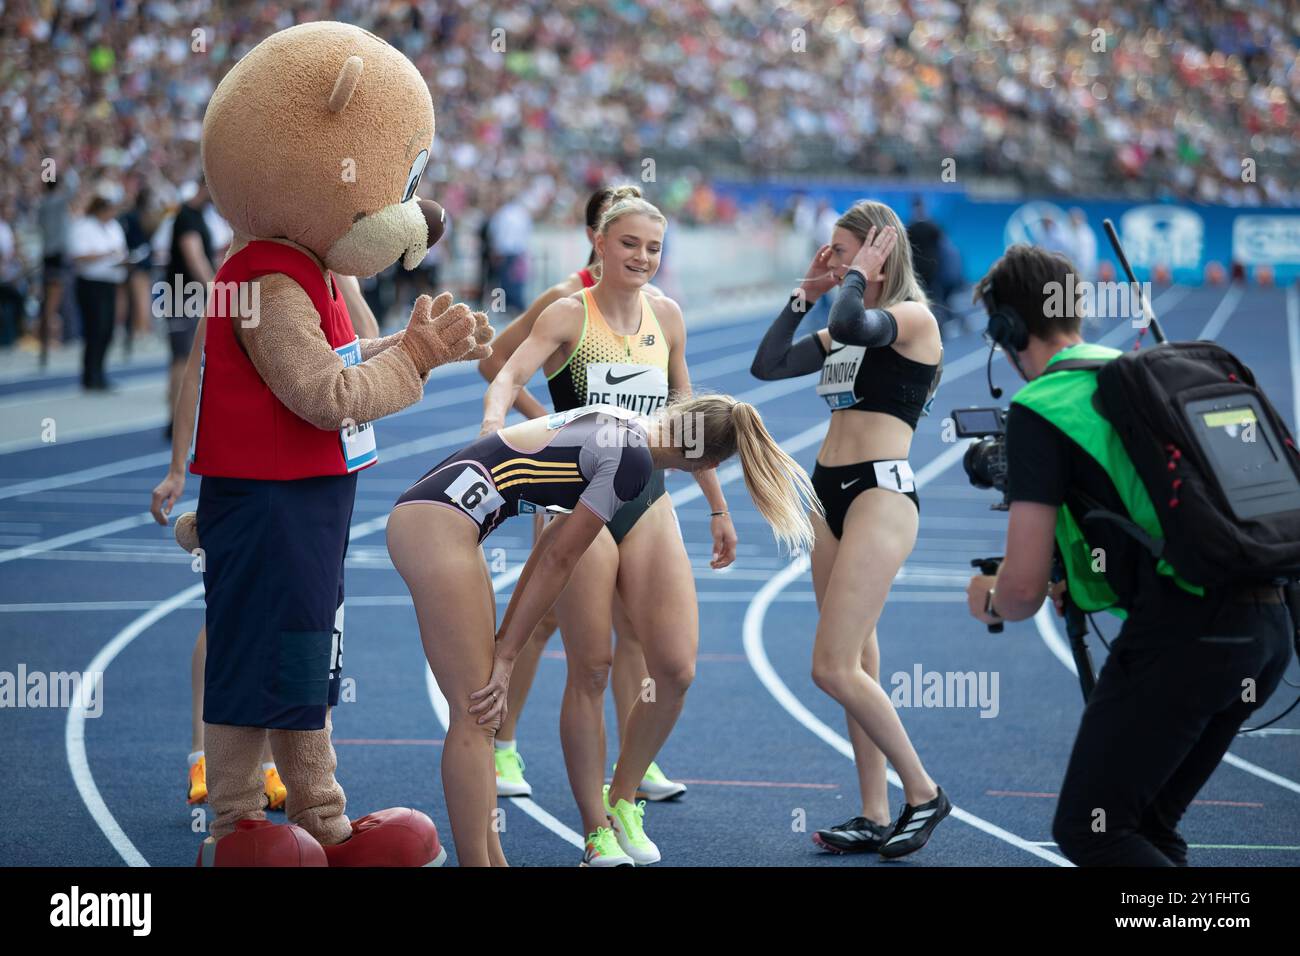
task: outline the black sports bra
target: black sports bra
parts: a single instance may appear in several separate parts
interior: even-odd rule
[[[814,336],[824,356],[820,380],[816,390],[833,412],[847,409],[882,412],[899,418],[915,430],[941,366],[922,363],[904,357],[891,346],[871,348],[841,344],[832,339],[829,352],[822,344],[820,336]]]

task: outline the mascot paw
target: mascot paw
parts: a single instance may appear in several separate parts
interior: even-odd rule
[[[218,841],[210,837],[201,845],[195,865],[199,867],[322,867],[330,865],[327,856],[319,843],[303,829],[295,825],[277,825],[265,820],[240,820],[235,830]]]
[[[343,843],[323,848],[330,867],[417,867],[440,866],[445,862],[446,852],[440,843],[436,827],[426,814],[409,808],[390,808],[373,813],[352,822],[352,836]]]
[[[177,543],[186,551],[191,553],[200,547],[199,542],[196,513],[187,511],[176,520],[174,532]]]
[[[443,293],[434,300],[423,294],[417,300],[399,347],[407,352],[421,375],[435,367],[465,358],[476,346],[476,321],[468,306],[454,302],[451,293]]]

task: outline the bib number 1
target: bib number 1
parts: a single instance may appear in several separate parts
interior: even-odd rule
[[[909,463],[904,460],[892,460],[873,463],[876,478],[877,486],[884,489],[903,493],[915,491],[915,484],[914,475]]]

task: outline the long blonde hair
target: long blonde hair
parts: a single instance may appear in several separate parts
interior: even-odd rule
[[[886,204],[871,200],[860,200],[836,221],[836,227],[845,229],[864,243],[870,230],[874,226],[878,234],[884,228],[891,226],[896,230],[898,239],[883,267],[884,280],[880,296],[874,307],[884,309],[908,299],[928,306],[928,299],[915,273],[911,248],[906,229],[893,209]]]
[[[692,394],[676,395],[659,414],[667,435],[701,435],[703,459],[715,466],[738,453],[745,485],[759,512],[771,527],[779,544],[792,551],[811,551],[815,534],[806,510],[824,513],[807,473],[768,433],[756,408],[729,395],[696,392]]]

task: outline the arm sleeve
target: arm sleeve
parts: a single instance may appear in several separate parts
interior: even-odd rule
[[[1007,425],[1008,495],[1011,501],[1025,501],[1057,506],[1064,503],[1069,481],[1068,465],[1069,451],[1061,432],[1040,416],[1028,408],[1013,402],[1010,407]]]
[[[795,304],[801,300],[798,296],[792,295],[781,313],[769,329],[760,343],[751,366],[751,374],[762,380],[773,380],[795,377],[819,371],[826,356],[817,334],[808,335],[796,342],[792,341],[794,334],[805,313],[796,309]]]
[[[643,442],[629,441],[627,428],[620,428],[618,442],[609,442],[608,430],[597,428],[584,444],[580,454],[580,470],[590,477],[587,487],[579,497],[579,503],[583,503],[606,522],[610,521],[621,506],[634,499],[644,490],[652,471],[651,455]]]
[[[865,309],[863,304],[866,282],[865,277],[854,268],[846,274],[841,286],[841,291],[831,311],[828,327],[834,341],[848,345],[876,348],[891,345],[897,338],[897,322],[891,313],[884,309]]]

